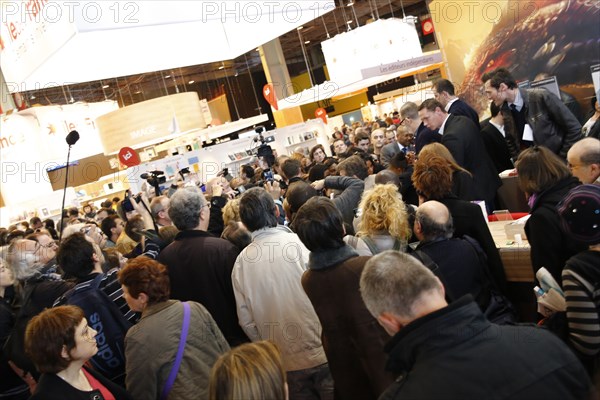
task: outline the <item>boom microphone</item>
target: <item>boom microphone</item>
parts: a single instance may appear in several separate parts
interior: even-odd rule
[[[75,130],[72,130],[66,137],[66,141],[69,146],[71,146],[75,144],[80,138],[80,137],[79,133]]]

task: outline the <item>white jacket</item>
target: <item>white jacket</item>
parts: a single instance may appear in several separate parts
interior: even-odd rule
[[[301,370],[318,366],[327,362],[321,342],[321,327],[317,316],[311,303],[301,286],[301,278],[307,267],[309,251],[289,228],[281,226],[259,230],[252,233],[253,242],[241,252],[237,259],[232,272],[232,280],[240,326],[252,341],[269,340],[275,342],[281,351],[285,371]]]

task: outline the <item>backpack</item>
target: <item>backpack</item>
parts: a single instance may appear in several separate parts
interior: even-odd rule
[[[121,380],[125,374],[124,338],[132,323],[126,319],[117,306],[99,286],[104,276],[103,274],[99,274],[92,280],[78,284],[64,295],[64,304],[75,305],[82,309],[88,321],[90,327],[97,331],[96,340],[98,347],[98,352],[90,361],[95,370],[111,380]]]
[[[365,236],[360,236],[360,239],[362,239],[368,247],[372,254],[373,255],[375,255],[381,253],[381,251],[378,247],[373,239],[367,235],[363,235]],[[402,247],[402,243],[399,239],[395,238],[393,248],[390,250],[400,251]]]

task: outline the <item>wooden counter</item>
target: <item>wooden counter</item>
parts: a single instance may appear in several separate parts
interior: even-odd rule
[[[530,254],[530,247],[528,241],[524,240],[520,245],[513,241],[507,239],[504,227],[509,222],[505,221],[499,221],[487,223],[495,243],[500,253],[501,258],[503,262],[507,281],[512,282],[534,282],[534,276],[531,263]]]

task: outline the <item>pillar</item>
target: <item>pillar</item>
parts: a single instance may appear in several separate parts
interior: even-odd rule
[[[274,85],[276,95],[278,100],[282,99],[295,94],[289,74],[280,41],[277,37],[276,39],[266,43],[259,48],[260,55],[264,71],[268,82]],[[295,107],[277,111],[273,110],[275,123],[278,128],[303,122],[304,121],[300,107]]]

